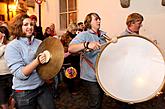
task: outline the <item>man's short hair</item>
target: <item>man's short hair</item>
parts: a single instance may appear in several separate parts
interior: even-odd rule
[[[84,22],[80,22],[76,24],[79,26],[83,24],[83,23]]]
[[[129,24],[134,23],[138,21],[143,21],[143,16],[141,14],[137,13],[133,13],[129,15],[128,16],[126,22],[127,25],[131,25]]]

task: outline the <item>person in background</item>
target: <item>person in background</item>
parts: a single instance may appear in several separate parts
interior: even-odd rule
[[[51,31],[50,27],[46,27],[44,35],[43,40],[48,37],[51,36]]]
[[[34,26],[34,30],[33,34],[37,39],[42,40],[44,39],[43,35],[42,28],[41,26],[37,26],[37,17],[35,15],[31,15],[30,18],[31,19]]]
[[[55,28],[55,24],[53,23],[52,22],[50,26],[51,32],[51,36],[56,36],[57,34]]]
[[[4,58],[4,54],[6,46],[9,42],[9,37],[10,37],[8,29],[4,26],[0,26],[0,66],[1,64],[0,71],[0,105],[2,109],[9,109],[9,99],[12,93],[12,77],[13,77],[11,73],[8,68],[8,67]],[[15,108],[14,107],[14,103],[12,102],[10,102],[10,105],[13,105],[11,109]]]
[[[78,28],[77,33],[78,34],[83,31],[84,31],[84,26],[83,22],[78,22],[80,23],[77,23]]]
[[[128,15],[126,22],[127,27],[125,31],[122,33],[120,34],[123,35],[132,35],[130,34],[135,35],[139,35],[140,28],[142,27],[142,23],[144,19],[142,15],[138,13],[132,13]],[[157,44],[157,40],[153,39],[155,38],[149,37],[148,38],[154,42],[156,44]]]
[[[64,61],[64,65],[66,64],[69,66],[64,66],[67,68],[71,66],[75,68],[77,71],[79,75],[80,68],[79,63],[80,65],[80,57],[79,53],[70,54],[68,51],[68,48],[69,44],[71,41],[76,35],[77,29],[77,25],[75,23],[71,23],[67,28],[66,34],[65,32],[61,37],[61,41],[64,47],[65,57]],[[66,78],[67,82],[66,82],[70,93],[73,95],[77,94],[76,93],[76,88],[77,90],[76,85],[77,87],[76,82],[77,82],[76,80],[78,79],[78,75],[76,78],[70,79]]]
[[[2,22],[0,25],[0,26],[4,26],[8,29],[8,23],[9,22]],[[10,41],[11,41],[16,38],[14,35],[10,35],[9,40]],[[10,31],[8,30],[9,31],[10,34]],[[12,31],[12,30],[11,29],[11,31]]]
[[[14,99],[16,102],[16,109],[55,109],[55,106],[53,98],[48,89],[45,85],[44,83],[45,83],[40,77],[37,71],[36,72],[36,68],[38,65],[46,63],[46,54],[43,52],[41,53],[37,56],[35,55],[38,48],[41,42],[41,40],[36,39],[33,34],[34,30],[34,26],[31,19],[30,18],[27,14],[19,14],[13,19],[12,19],[9,26],[12,31],[12,34],[16,36],[17,38],[10,42],[6,47],[4,56],[8,66],[13,76],[13,83],[12,88],[14,91],[13,95]]]
[[[144,19],[142,15],[138,13],[132,13],[128,15],[126,22],[127,27],[125,31],[122,33],[120,34],[123,35],[139,35],[140,33],[140,28],[142,27],[142,23]],[[130,104],[118,101],[119,105],[120,103],[121,109],[135,109],[135,104]],[[152,40],[154,39],[150,37],[147,37],[154,42],[156,45],[157,43],[157,41],[156,40]]]
[[[6,22],[2,22],[0,25],[1,26],[3,26],[7,28],[8,30],[8,23]]]
[[[126,22],[127,27],[126,30],[120,35],[126,35],[135,34],[135,35],[139,34],[139,31],[142,26],[142,23],[144,19],[142,15],[138,13],[133,13],[129,15],[128,16]]]
[[[50,91],[51,95],[52,93],[53,98],[58,98],[59,97],[58,94],[58,81],[59,83],[58,78],[59,74],[58,73],[55,77],[47,81],[47,86]],[[55,32],[55,25],[53,24],[52,23],[50,27],[46,27],[44,35],[43,40],[49,37],[59,38],[57,37],[59,36],[53,36],[57,34],[53,34],[57,32]]]
[[[80,77],[83,81],[82,82],[86,89],[87,89],[88,101],[88,109],[101,109],[102,100],[103,94],[103,92],[96,79],[96,73],[95,69],[96,63],[96,59],[100,51],[100,49],[101,45],[107,43],[105,38],[106,34],[104,31],[100,30],[101,20],[101,19],[97,13],[89,13],[86,17],[84,22],[85,28],[88,30],[83,32],[82,32],[79,34],[70,42],[68,50],[71,53],[83,52],[81,55],[80,64],[80,68],[81,72],[80,73]],[[109,38],[113,42],[117,41],[117,38],[116,40]]]

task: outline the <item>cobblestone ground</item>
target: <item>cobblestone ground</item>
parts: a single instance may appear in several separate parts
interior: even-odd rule
[[[76,95],[73,95],[69,93],[65,83],[61,83],[58,89],[59,89],[59,95],[56,99],[55,98],[56,104],[57,109],[87,109],[87,93],[86,95],[85,90],[83,86],[83,85],[80,84],[79,90],[78,90]],[[135,108],[136,109],[165,109],[165,94],[163,95],[161,95],[150,100],[145,102],[141,103],[134,104]],[[121,103],[118,101],[108,96],[104,95],[103,100],[102,109],[122,109],[121,107]]]

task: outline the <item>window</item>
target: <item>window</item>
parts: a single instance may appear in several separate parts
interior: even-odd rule
[[[77,23],[77,0],[59,0],[60,4],[60,30],[65,30],[70,23]]]

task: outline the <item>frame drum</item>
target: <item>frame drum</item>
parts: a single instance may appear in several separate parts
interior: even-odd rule
[[[163,89],[165,77],[165,63],[164,59],[163,54],[158,46],[156,45],[150,40],[142,36],[134,35],[124,35],[126,36],[122,36],[118,37],[118,39],[117,43],[107,43],[101,50],[96,62],[96,76],[99,83],[101,87],[107,95],[108,95],[120,101],[132,104],[133,103],[137,103],[141,102],[146,101],[160,94],[161,90]]]

